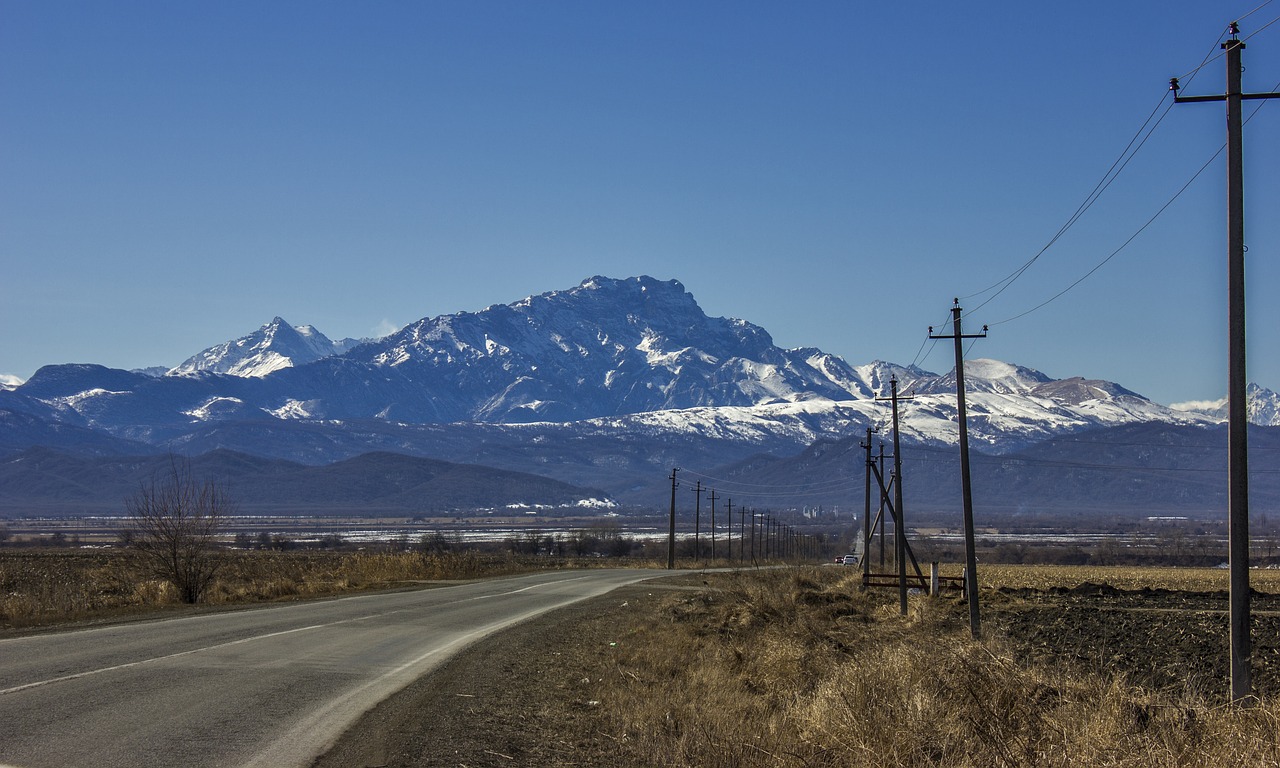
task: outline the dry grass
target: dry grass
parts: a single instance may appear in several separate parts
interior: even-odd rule
[[[1155,692],[1129,681],[1124,674],[1082,670],[1069,663],[1022,663],[999,636],[975,642],[968,637],[967,609],[957,601],[913,598],[908,617],[899,617],[895,594],[857,591],[856,577],[833,568],[706,577],[713,590],[667,597],[660,624],[633,623],[599,660],[598,672],[584,683],[582,694],[597,703],[600,764],[692,766],[1078,766],[1280,766],[1280,707],[1270,700],[1248,709],[1212,703],[1191,690]],[[1165,584],[1174,574],[1132,578]]]
[[[324,596],[363,590],[388,588],[423,582],[471,579],[566,565],[563,561],[467,551],[442,553],[388,552],[325,553],[301,552],[245,551],[227,552],[218,578],[203,600],[208,604],[229,604]],[[28,627],[146,612],[180,603],[173,585],[152,577],[129,552],[116,550],[0,549],[0,628]]]

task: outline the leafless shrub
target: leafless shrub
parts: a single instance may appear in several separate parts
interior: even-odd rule
[[[222,557],[215,540],[224,518],[233,508],[225,491],[213,481],[200,482],[193,478],[189,462],[172,456],[167,470],[143,484],[127,502],[132,545],[140,554],[145,566],[154,576],[171,582],[184,603],[197,603],[213,583],[222,564]]]

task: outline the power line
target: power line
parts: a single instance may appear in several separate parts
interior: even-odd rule
[[[1152,121],[1170,95],[1166,89],[1157,104],[1107,171],[1068,220],[1038,252],[1011,273],[985,289],[959,298],[962,300],[981,296],[994,290],[993,294],[971,310],[971,314],[981,309],[1000,295],[1015,282],[1086,213],[1117,178],[1146,143],[1174,104],[1170,102],[1153,126]],[[1200,65],[1181,78],[1190,82],[1200,70],[1217,57],[1213,55],[1230,27],[1222,32],[1206,54]],[[1273,0],[1268,1],[1249,13],[1254,13]]]
[[[744,487],[775,488],[819,488],[830,485],[844,484],[848,481],[842,479],[815,483],[785,484],[773,483],[754,483],[739,481],[723,478],[717,478],[694,470],[682,469],[687,474],[696,476],[721,485],[732,485]]]
[[[1235,21],[1243,21],[1253,14],[1271,4],[1275,0],[1266,0],[1263,3],[1247,13],[1240,17]]]
[[[1243,39],[1243,41],[1247,41],[1277,22],[1280,21],[1280,17],[1277,17],[1268,22]]]
[[[1053,296],[1023,312],[1005,319],[988,323],[989,326],[1001,325],[1026,316],[1040,309],[1064,295],[1096,272],[1122,251],[1170,207],[1226,149],[1225,142],[1207,162],[1202,165],[1185,184],[1140,227],[1116,249],[1082,276]],[[1245,125],[1255,116],[1265,103],[1265,101],[1258,104],[1244,121]],[[1273,90],[1280,89],[1279,82]]]
[[[1145,143],[1151,134],[1164,118],[1172,104],[1165,108],[1165,112],[1148,131],[1148,126],[1169,96],[1166,90],[1157,104],[1117,158],[1071,216],[1039,251],[1010,274],[983,290],[958,298],[963,300],[983,295],[993,290],[997,291],[970,312],[976,311],[997,297],[1009,287],[1064,235],[1093,205],[1115,180]]]

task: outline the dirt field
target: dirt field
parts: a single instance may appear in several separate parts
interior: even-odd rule
[[[484,641],[369,714],[317,766],[428,766],[700,764],[699,760],[672,760],[638,752],[599,699],[608,697],[607,679],[629,674],[639,681],[644,672],[623,656],[622,647],[663,626],[704,623],[692,633],[724,633],[724,624],[703,608],[714,602],[727,577],[695,575],[628,588],[557,612]],[[1228,689],[1226,592],[1178,590],[1149,586],[1127,589],[1087,582],[1071,587],[998,587],[984,590],[984,634],[1001,637],[1020,664],[1066,668],[1185,700],[1187,691],[1220,704]],[[1280,595],[1270,592],[1257,594],[1254,601],[1254,688],[1267,699],[1280,693]],[[824,645],[836,644],[836,658],[857,656],[875,635],[852,629],[840,608]],[[941,598],[932,608],[953,631],[967,626],[967,607],[955,596]],[[853,764],[828,754],[822,758],[776,755],[757,764]],[[874,612],[895,614],[896,594],[887,589],[869,596]],[[1117,571],[1111,581],[1135,586]],[[1162,583],[1160,578],[1143,578],[1144,583]],[[723,764],[741,764],[740,756]]]
[[[1189,683],[1211,696],[1228,689],[1229,674],[1227,593],[1223,592],[1191,592],[1157,589],[1122,590],[1105,584],[1090,584],[1050,590],[1004,589],[990,596],[986,606],[989,621],[1032,662],[1057,663],[1069,661],[1104,674],[1122,671],[1144,686],[1160,689],[1180,688]],[[1252,599],[1254,688],[1258,693],[1273,697],[1280,694],[1280,594],[1255,593]]]

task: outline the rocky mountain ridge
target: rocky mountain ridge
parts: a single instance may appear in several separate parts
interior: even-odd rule
[[[530,472],[626,495],[669,466],[718,466],[756,454],[791,455],[818,441],[889,432],[890,404],[877,400],[895,377],[902,393],[915,395],[900,408],[903,438],[916,446],[953,446],[958,437],[954,372],[941,374],[880,361],[856,366],[816,348],[779,349],[765,330],[742,319],[708,317],[679,282],[643,277],[620,279],[593,277],[576,286],[485,309],[420,320],[387,337],[343,350],[314,328],[304,332],[278,318],[247,337],[208,349],[161,376],[82,364],[45,366],[23,385],[0,391],[0,453],[41,445],[82,454],[107,455],[173,450],[194,455],[220,449],[319,465],[379,450]],[[1007,455],[1053,438],[1140,423],[1202,430],[1222,422],[1214,404],[1160,405],[1114,382],[1077,378],[1057,380],[1035,370],[996,360],[976,359],[965,363],[970,436],[976,450]],[[1277,423],[1276,393],[1255,387],[1256,416]]]

